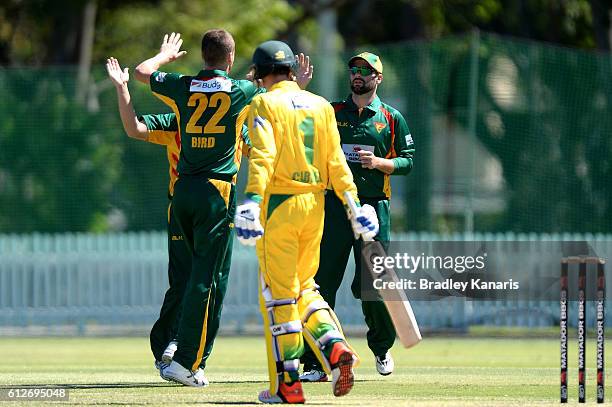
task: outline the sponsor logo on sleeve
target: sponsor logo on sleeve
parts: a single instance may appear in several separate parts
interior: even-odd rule
[[[212,79],[204,80],[192,79],[190,86],[190,92],[208,93],[219,92],[231,92],[232,83],[230,79],[221,77],[217,77]]]
[[[374,146],[357,144],[342,144],[342,148],[346,158],[347,162],[359,163],[360,161],[358,152],[361,150],[365,150],[367,151],[374,152]]]
[[[414,144],[411,134],[407,134],[405,137],[405,138],[407,145],[409,145]]]
[[[163,83],[165,80],[167,73],[165,72],[160,72],[155,76],[155,80],[160,83]]]

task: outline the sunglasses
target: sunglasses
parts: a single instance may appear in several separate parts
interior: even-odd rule
[[[375,71],[371,68],[363,66],[361,67],[355,66],[353,66],[349,68],[349,72],[354,75],[358,73],[362,76],[368,76],[370,75]]]

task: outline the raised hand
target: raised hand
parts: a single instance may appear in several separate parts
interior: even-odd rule
[[[298,65],[296,75],[296,81],[301,89],[305,89],[311,80],[313,76],[313,72],[314,68],[310,63],[310,57],[300,53],[299,55],[295,55]]]
[[[107,58],[106,69],[109,77],[113,83],[116,87],[120,87],[128,83],[129,79],[129,68],[126,68],[122,71],[119,63],[117,59],[113,57]]]
[[[180,51],[183,41],[181,38],[180,33],[174,33],[174,32],[169,35],[165,34],[163,41],[160,48],[159,55],[162,55],[167,62],[171,62],[185,55],[187,51]]]

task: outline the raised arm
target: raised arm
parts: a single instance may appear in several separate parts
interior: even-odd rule
[[[148,139],[148,133],[147,126],[138,120],[132,105],[131,98],[128,87],[129,75],[127,66],[122,72],[118,59],[111,57],[107,59],[106,68],[108,75],[115,87],[117,95],[118,106],[121,119],[124,129],[127,135],[132,138],[147,141]]]
[[[310,57],[301,53],[299,55],[295,55],[298,65],[296,75],[296,81],[298,85],[301,89],[305,90],[308,85],[313,77],[313,73],[314,67],[310,63]]]
[[[183,41],[180,37],[180,33],[173,33],[165,35],[159,52],[154,56],[144,61],[137,66],[135,72],[135,76],[137,80],[146,84],[149,84],[151,74],[159,69],[163,65],[173,61],[185,55],[188,52],[180,50]]]

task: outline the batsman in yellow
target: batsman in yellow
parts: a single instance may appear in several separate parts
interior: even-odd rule
[[[257,246],[260,280],[260,305],[263,317],[268,356],[270,387],[259,394],[259,401],[266,403],[304,403],[304,397],[298,371],[300,357],[304,349],[304,339],[312,347],[326,372],[332,375],[332,388],[335,396],[343,396],[351,390],[354,380],[353,367],[359,359],[347,342],[339,322],[333,311],[316,290],[314,279],[319,263],[319,248],[323,230],[324,212],[324,192],[329,184],[344,203],[344,193],[348,192],[358,204],[356,187],[342,151],[333,108],[324,98],[300,89],[294,79],[296,58],[289,46],[281,41],[266,41],[256,49],[253,56],[253,76],[268,92],[256,96],[251,104],[248,120],[249,133],[252,143],[246,201],[236,209],[235,225],[238,239],[245,244]],[[350,215],[355,233],[364,236],[374,236],[378,231],[378,223],[374,208],[364,205]]]

